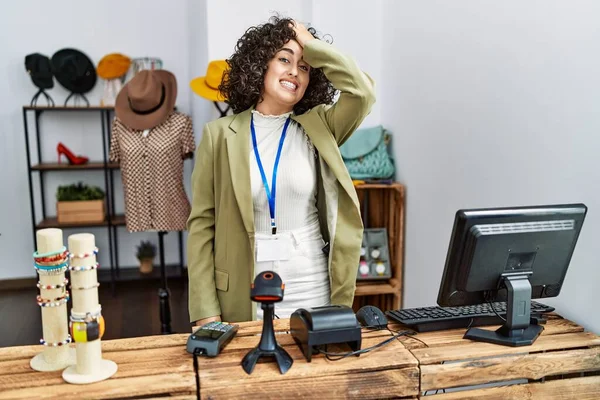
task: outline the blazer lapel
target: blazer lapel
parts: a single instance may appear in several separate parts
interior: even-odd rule
[[[235,134],[228,136],[226,140],[229,165],[234,192],[246,231],[253,234],[255,228],[254,223],[253,204],[251,190],[249,155],[250,109],[236,115],[229,127]]]
[[[338,154],[339,150],[335,141],[332,137],[327,127],[319,118],[310,118],[305,114],[292,118],[301,124],[313,144],[318,151],[320,155],[331,170],[346,192],[350,197],[358,209],[360,210],[359,202],[354,188],[351,179],[344,179],[348,174],[346,167]]]

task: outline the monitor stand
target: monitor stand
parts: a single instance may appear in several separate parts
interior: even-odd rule
[[[531,324],[530,311],[531,295],[532,289],[528,278],[531,273],[509,273],[503,275],[501,279],[508,291],[506,321],[503,326],[495,331],[491,331],[478,328],[472,328],[467,331],[463,338],[474,340],[515,347],[531,345],[541,333],[544,328],[536,324]]]

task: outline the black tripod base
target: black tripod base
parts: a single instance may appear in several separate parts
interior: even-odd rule
[[[485,342],[514,347],[531,345],[543,331],[543,327],[536,325],[530,325],[526,328],[521,330],[515,330],[511,337],[507,335],[502,327],[495,331],[491,331],[478,328],[472,328],[468,330],[464,336],[465,339],[468,339]]]
[[[257,347],[246,354],[242,361],[242,366],[244,370],[247,374],[251,374],[259,358],[265,356],[275,357],[277,363],[280,370],[281,374],[285,374],[291,367],[293,363],[293,359],[291,357],[283,348],[278,345],[277,344],[274,351],[268,351],[262,350]]]

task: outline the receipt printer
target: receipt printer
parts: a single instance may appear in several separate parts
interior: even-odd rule
[[[353,351],[361,349],[361,328],[352,309],[346,306],[332,305],[334,306],[328,306],[300,309],[296,310],[291,316],[290,321],[291,334],[301,349],[307,361],[310,362],[313,354],[313,347],[328,344],[347,343]]]

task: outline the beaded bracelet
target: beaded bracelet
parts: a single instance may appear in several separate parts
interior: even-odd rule
[[[41,295],[37,295],[36,298],[37,302],[40,303],[49,303],[63,300],[65,297],[69,297],[69,295],[68,291],[65,290],[65,293],[61,296],[51,300],[42,298]]]
[[[75,287],[74,288],[71,284],[71,289],[74,290],[85,290],[97,288],[100,286],[100,283],[97,283],[89,286]]]
[[[68,264],[68,260],[59,264],[53,265],[43,265],[36,263],[34,263],[34,268],[38,270],[50,271],[67,267],[69,263]]]
[[[35,265],[47,268],[54,268],[60,265],[69,263],[68,262],[68,258],[62,258],[54,261],[44,262],[40,262],[34,261],[34,265]]]
[[[59,261],[67,258],[68,256],[68,251],[64,251],[55,255],[43,257],[34,257],[34,261],[37,263],[49,263]]]
[[[47,342],[42,338],[40,340],[40,344],[44,345],[45,346],[57,347],[61,346],[66,345],[72,342],[72,340],[71,335],[67,335],[67,339],[64,340],[60,342],[49,343]]]
[[[63,283],[54,285],[42,285],[41,282],[38,282],[36,286],[40,289],[52,290],[53,289],[58,289],[66,287],[68,283],[69,282],[67,278],[64,278]]]
[[[94,312],[78,313],[71,311],[70,321],[75,322],[80,322],[88,320],[92,320],[101,316],[101,313],[102,309],[100,305],[98,309]]]
[[[86,266],[69,266],[69,270],[72,271],[87,271],[96,269],[100,267],[100,264],[98,263],[94,264],[96,265]]]
[[[57,307],[67,303],[69,300],[71,298],[67,295],[57,300],[49,302],[43,299],[42,300],[40,296],[38,296],[38,300],[37,302],[38,306],[43,307]]]
[[[69,254],[69,258],[78,258],[80,259],[89,257],[93,255],[97,255],[98,253],[98,249],[96,246],[92,252],[93,253],[89,253],[75,254],[71,253]]]
[[[57,269],[52,269],[48,270],[46,269],[42,269],[35,267],[33,267],[37,270],[38,274],[45,275],[59,275],[66,272],[67,268],[67,266],[62,267]]]
[[[63,252],[68,251],[64,245],[60,250],[48,252],[46,253],[38,253],[37,251],[33,253],[33,258],[38,258],[56,256],[54,255],[65,253]]]

